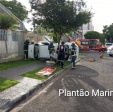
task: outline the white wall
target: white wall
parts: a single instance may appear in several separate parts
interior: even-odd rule
[[[7,42],[8,54],[14,53],[18,53],[18,41],[13,41],[12,38],[12,33],[9,29],[7,32]],[[5,41],[0,41],[0,55],[4,55],[6,52],[6,50]],[[2,32],[2,38],[4,34]],[[1,37],[1,33],[0,35]]]

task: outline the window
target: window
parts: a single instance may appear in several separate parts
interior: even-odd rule
[[[0,30],[0,41],[5,41],[6,40],[7,42],[7,31],[5,30]]]
[[[18,41],[18,36],[16,32],[12,31],[12,41]]]
[[[97,42],[97,45],[102,45],[102,43],[101,42]]]
[[[111,46],[112,44],[113,43],[110,43],[106,44],[106,46]]]
[[[51,40],[49,36],[44,36],[45,39],[50,42]]]
[[[88,45],[90,43],[88,42],[81,42],[81,45]]]

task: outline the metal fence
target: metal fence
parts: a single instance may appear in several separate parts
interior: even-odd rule
[[[24,36],[23,32],[18,31],[4,30],[0,29],[0,59],[6,59],[15,58],[19,57],[24,56],[23,45],[24,47]]]

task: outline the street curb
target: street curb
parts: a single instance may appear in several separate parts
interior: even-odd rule
[[[41,83],[35,86],[26,93],[22,95],[18,98],[11,101],[9,100],[7,103],[6,101],[6,105],[5,103],[1,108],[0,106],[0,112],[8,112],[9,111],[15,106],[21,102],[25,100],[29,97],[34,93],[38,91],[38,90],[46,85],[51,81],[57,77],[62,73],[66,70],[64,69],[70,68],[71,67],[71,63],[70,65],[66,67],[66,68],[61,70],[58,72],[57,72],[51,76],[47,79],[45,80]],[[82,58],[76,61],[76,63],[80,62],[84,57],[82,57]]]

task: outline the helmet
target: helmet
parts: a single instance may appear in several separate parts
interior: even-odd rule
[[[71,46],[75,46],[74,42],[73,44],[72,42]]]
[[[64,42],[62,42],[62,45],[64,45]]]
[[[31,44],[34,44],[36,42],[33,40],[32,39]]]
[[[73,43],[71,44],[72,48],[74,48],[76,51],[76,45]]]

